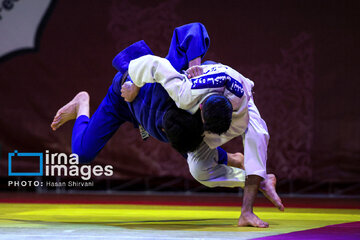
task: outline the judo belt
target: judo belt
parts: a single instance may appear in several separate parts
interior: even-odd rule
[[[141,124],[138,123],[139,127],[139,130],[141,137],[143,140],[144,141],[148,139],[150,135],[144,128]],[[127,70],[122,76],[121,81],[121,86],[123,85],[128,77],[129,75]]]

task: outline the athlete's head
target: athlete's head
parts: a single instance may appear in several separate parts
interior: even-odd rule
[[[163,127],[168,139],[174,149],[181,153],[185,153],[195,151],[199,146],[203,139],[203,132],[204,134],[203,125],[200,115],[198,114],[193,115],[181,109],[176,108],[172,108],[164,115],[163,122]]]
[[[226,132],[229,128],[231,123],[233,110],[232,105],[228,99],[225,96],[216,94],[210,96],[205,99],[201,106],[201,111],[202,117],[204,124],[204,130],[209,132],[214,133],[219,135]]]

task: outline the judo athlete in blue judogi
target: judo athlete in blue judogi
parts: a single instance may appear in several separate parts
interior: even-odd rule
[[[268,225],[253,214],[252,209],[254,199],[259,186],[252,186],[251,191],[246,191],[245,172],[241,167],[242,155],[226,153],[220,146],[210,148],[203,140],[204,133],[201,127],[201,117],[194,112],[189,113],[178,109],[172,98],[164,88],[164,84],[154,83],[143,84],[136,97],[132,102],[126,102],[121,95],[125,88],[133,81],[127,73],[131,61],[149,55],[154,55],[144,41],[140,41],[132,45],[118,54],[113,61],[113,65],[118,71],[103,101],[90,119],[89,110],[89,95],[85,92],[80,92],[67,104],[58,111],[51,126],[54,131],[69,120],[76,119],[72,135],[72,151],[79,155],[80,161],[84,163],[91,162],[97,155],[123,122],[130,122],[140,128],[143,137],[147,134],[163,142],[170,142],[174,148],[183,153],[190,152],[188,160],[191,173],[200,183],[210,187],[220,186],[227,187],[245,187],[244,202],[243,210],[239,222],[239,226],[246,226],[267,227]],[[201,23],[192,23],[175,29],[168,54],[166,58],[172,69],[178,73],[192,66],[199,65],[209,46],[210,40],[205,28]],[[274,178],[266,178],[260,183],[260,190],[278,207],[281,202],[276,193]],[[249,194],[251,195],[250,200],[245,200]],[[136,72],[136,67],[132,69],[132,73]],[[216,135],[211,137],[216,140]],[[140,74],[143,80],[144,75]]]

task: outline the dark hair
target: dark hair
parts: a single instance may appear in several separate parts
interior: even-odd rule
[[[200,144],[203,140],[203,132],[204,134],[203,125],[201,119],[200,113],[193,115],[181,109],[175,108],[170,108],[166,113],[163,118],[163,126],[168,139],[174,149],[183,154],[194,151],[198,148]]]
[[[211,95],[210,97],[206,98],[203,104],[202,111],[202,116],[204,120],[204,130],[209,132],[214,133],[219,135],[226,132],[229,128],[231,123],[233,110],[232,105],[228,99],[225,96],[216,94],[217,95]]]

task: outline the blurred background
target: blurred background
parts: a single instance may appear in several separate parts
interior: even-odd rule
[[[242,193],[239,189],[216,188],[212,189],[201,186],[191,176],[185,159],[168,145],[151,138],[143,142],[138,131],[130,123],[123,124],[92,164],[105,166],[111,164],[114,168],[113,176],[91,177],[94,185],[89,187],[9,186],[9,181],[49,180],[56,181],[68,181],[71,177],[32,177],[8,175],[8,153],[17,150],[21,152],[32,152],[71,153],[71,134],[73,122],[68,123],[55,132],[50,129],[50,124],[58,108],[70,101],[77,92],[84,90],[91,95],[91,114],[95,111],[106,93],[116,72],[111,63],[114,56],[123,49],[136,41],[145,40],[156,55],[166,57],[174,27],[193,22],[202,22],[210,35],[210,47],[204,59],[216,61],[230,66],[255,82],[255,101],[263,118],[267,123],[271,137],[268,152],[268,172],[278,175],[278,193],[289,196],[305,196],[310,195],[360,197],[360,83],[359,79],[360,31],[360,1],[250,1],[174,0],[165,1],[95,0],[61,1],[41,0],[28,1],[1,0],[0,17],[0,150],[1,154],[0,165],[1,192],[77,192],[86,191],[127,192],[131,191],[197,193],[207,192]],[[242,138],[237,138],[225,145],[225,149],[230,152],[242,151]],[[18,172],[28,171],[33,165],[25,159],[17,159],[15,166]]]

